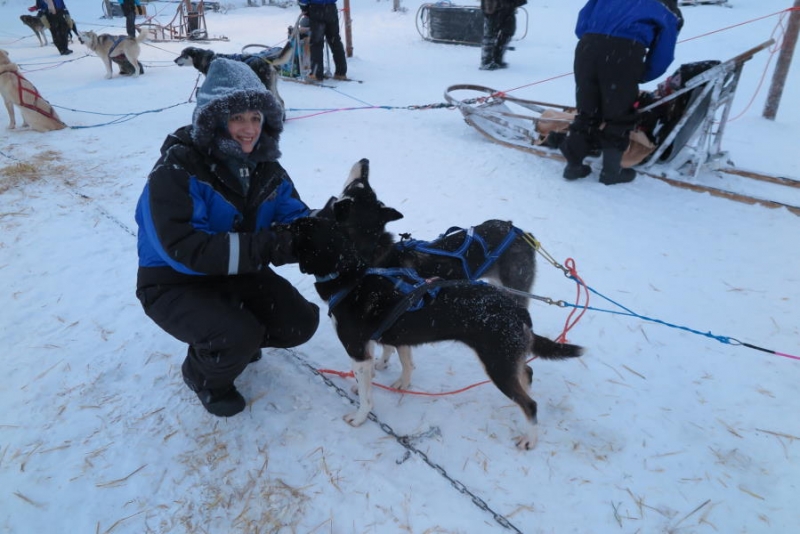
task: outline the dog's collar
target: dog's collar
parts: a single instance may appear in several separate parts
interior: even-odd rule
[[[322,283],[330,281],[335,279],[339,277],[339,273],[338,272],[334,272],[327,275],[319,276],[319,275],[315,277],[317,283]]]

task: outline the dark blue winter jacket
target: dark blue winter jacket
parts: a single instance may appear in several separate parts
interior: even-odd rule
[[[658,78],[665,72],[674,59],[674,51],[677,39],[679,24],[678,16],[658,0],[589,0],[579,13],[576,29],[576,34],[579,39],[586,34],[600,34],[633,40],[645,46],[648,50],[642,83]]]
[[[286,223],[309,214],[309,210],[299,197],[287,173],[277,161],[264,161],[253,167],[248,190],[244,191],[238,179],[213,151],[198,148],[193,142],[191,127],[184,127],[169,136],[162,147],[162,155],[152,172],[138,202],[135,215],[138,226],[139,287],[156,284],[179,283],[198,275],[214,275],[225,276],[255,272],[267,266],[276,236],[269,228],[272,223]]]

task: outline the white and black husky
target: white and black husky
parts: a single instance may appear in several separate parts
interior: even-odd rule
[[[515,439],[518,449],[530,450],[537,443],[537,405],[527,392],[532,382],[532,372],[525,359],[532,353],[546,359],[562,359],[581,356],[583,349],[575,345],[558,343],[533,333],[529,312],[499,288],[489,284],[464,280],[419,281],[413,277],[406,279],[394,269],[372,269],[359,254],[354,243],[335,220],[316,217],[296,219],[290,226],[300,271],[317,277],[315,287],[321,298],[328,303],[339,339],[352,361],[360,402],[359,410],[344,417],[353,426],[362,425],[373,407],[372,386],[374,363],[369,346],[374,341],[397,347],[403,367],[403,377],[409,383],[413,368],[411,346],[449,340],[463,342],[477,353],[489,377],[499,390],[520,407],[528,423],[526,431]]]

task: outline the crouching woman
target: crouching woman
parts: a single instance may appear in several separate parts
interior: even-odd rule
[[[250,362],[260,359],[262,347],[294,347],[309,340],[319,326],[319,306],[308,301],[287,281],[269,267],[296,262],[289,233],[273,226],[310,214],[285,170],[279,163],[279,135],[283,126],[281,105],[246,64],[220,58],[213,61],[198,94],[192,122],[169,135],[163,144],[160,157],[149,176],[136,208],[139,264],[136,293],[147,315],[163,330],[189,346],[182,368],[183,380],[196,393],[205,409],[216,416],[232,416],[242,411],[247,404],[233,383]]]

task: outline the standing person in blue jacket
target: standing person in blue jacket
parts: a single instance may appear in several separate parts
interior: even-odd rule
[[[310,214],[280,162],[279,136],[283,126],[281,105],[245,63],[217,57],[212,63],[198,94],[192,123],[168,135],[161,149],[161,155],[150,174],[136,208],[139,263],[136,294],[148,316],[166,332],[189,346],[182,368],[183,379],[210,414],[227,417],[241,412],[247,404],[233,383],[249,364],[261,358],[261,347],[295,347],[310,339],[319,325],[319,309],[270,267],[296,262],[289,231],[274,227]]]
[[[126,31],[128,36],[132,38],[136,37],[135,19],[137,14],[137,6],[140,6],[140,0],[117,0],[121,6],[123,14],[126,19]]]
[[[603,161],[600,182],[609,185],[629,182],[635,179],[636,171],[620,167],[622,156],[629,143],[629,135],[636,122],[634,105],[639,93],[638,84],[655,79],[664,73],[674,58],[674,49],[683,20],[676,0],[589,0],[579,13],[576,30],[579,41],[575,50],[574,65],[577,115],[560,150],[568,161],[562,177],[572,180],[588,176],[592,169],[582,161],[597,144],[602,151]]]
[[[326,40],[333,56],[335,71],[332,77],[337,80],[347,80],[347,64],[344,47],[340,36],[338,11],[335,0],[298,0],[302,13],[308,17],[310,24],[310,64],[311,72],[308,80],[320,82],[324,79],[324,61],[323,48]]]

